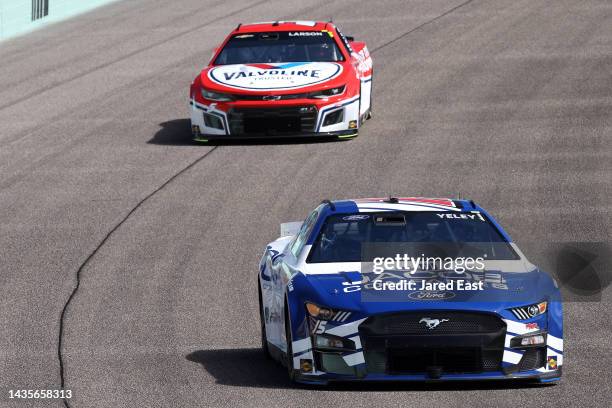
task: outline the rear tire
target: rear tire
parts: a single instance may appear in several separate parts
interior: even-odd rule
[[[296,381],[297,371],[293,367],[292,337],[287,303],[285,303],[285,327],[287,347],[286,358],[286,362],[288,374],[290,381],[295,382]]]
[[[267,340],[266,330],[265,323],[265,318],[262,299],[262,295],[261,288],[258,281],[258,288],[260,323],[261,333],[260,331],[261,339],[261,343],[262,351],[264,355],[267,359],[272,359]]]

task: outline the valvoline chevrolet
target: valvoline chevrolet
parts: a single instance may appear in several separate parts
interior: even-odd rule
[[[315,136],[349,138],[357,136],[359,127],[371,114],[372,61],[365,43],[344,36],[333,23],[300,21],[294,22],[276,22],[239,25],[215,51],[209,64],[194,80],[190,89],[191,122],[194,141],[205,142],[214,139],[261,137],[278,137]]]
[[[303,222],[281,224],[281,237],[268,245],[261,260],[258,278],[262,344],[264,353],[286,365],[291,379],[301,383],[324,384],[334,381],[378,381],[531,380],[540,383],[560,380],[563,361],[563,328],[561,295],[555,280],[530,262],[493,218],[473,201],[448,199],[402,198],[323,201]],[[391,266],[394,260],[411,259],[410,266]],[[405,249],[403,256],[391,257],[395,249]],[[391,255],[388,259],[373,255]]]

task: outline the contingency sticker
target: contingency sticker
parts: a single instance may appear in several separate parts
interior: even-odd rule
[[[344,221],[359,221],[369,219],[370,216],[365,214],[355,214],[357,215],[352,215],[346,216],[341,219]]]

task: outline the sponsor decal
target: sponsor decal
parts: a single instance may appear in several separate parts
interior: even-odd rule
[[[527,330],[539,330],[539,325],[536,323],[526,323],[525,326]]]
[[[547,360],[548,369],[551,370],[556,370],[557,368],[557,357],[555,356],[549,356]]]
[[[312,360],[310,359],[300,359],[300,367],[302,372],[312,372],[313,370]]]
[[[248,90],[284,90],[301,88],[328,81],[338,76],[342,71],[342,66],[336,63],[326,62],[297,62],[295,63],[263,64],[227,65],[214,67],[208,72],[208,76],[211,81],[229,87]]]
[[[303,36],[323,36],[323,34],[322,32],[312,31],[306,31],[304,32],[289,32],[288,35],[289,37],[298,36],[302,37]]]
[[[433,319],[428,317],[424,317],[420,319],[419,323],[423,323],[427,329],[432,330],[439,326],[441,323],[450,321],[448,320],[450,319]]]
[[[276,250],[272,249],[272,247],[268,245],[267,249],[270,254],[272,262],[273,261],[275,261],[278,257],[282,257],[283,255],[283,254]]]
[[[454,292],[438,292],[420,291],[416,291],[418,292],[413,292],[408,295],[409,298],[416,300],[442,300],[454,298],[456,296]]]
[[[358,69],[363,73],[365,73],[371,70],[372,68],[373,63],[368,50],[366,46],[362,50],[357,53],[353,53],[356,57],[359,62]]]
[[[456,219],[477,220],[485,222],[486,222],[484,218],[480,213],[475,213],[469,214],[463,213],[459,214],[453,213],[438,213],[440,214],[436,214],[439,218],[444,219],[444,218],[449,219]]]
[[[345,221],[357,221],[369,219],[370,216],[369,215],[361,214],[355,214],[357,215],[352,215],[343,217],[342,220]]]

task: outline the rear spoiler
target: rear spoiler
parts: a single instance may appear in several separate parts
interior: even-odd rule
[[[304,222],[298,221],[296,222],[289,222],[280,224],[280,238],[284,237],[297,235],[303,223]]]

